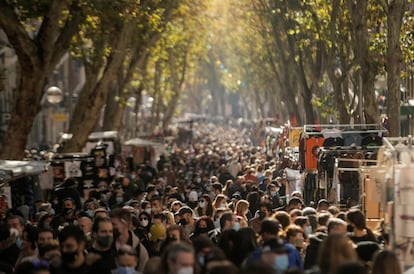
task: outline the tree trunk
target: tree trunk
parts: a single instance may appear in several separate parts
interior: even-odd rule
[[[135,27],[135,20],[127,23],[123,26],[121,31],[117,33],[113,39],[113,49],[111,54],[108,58],[106,65],[101,78],[95,86],[91,87],[86,83],[85,86],[80,95],[79,101],[75,109],[70,125],[69,132],[73,133],[73,137],[68,141],[64,148],[64,152],[80,152],[87,140],[89,135],[94,129],[97,124],[102,113],[102,110],[106,102],[107,95],[110,89],[111,83],[115,80],[118,71],[121,67],[127,51],[127,46],[131,38],[132,33]]]
[[[400,87],[400,76],[402,60],[402,55],[400,45],[400,35],[403,13],[404,15],[404,0],[388,1],[387,32],[387,52],[386,57],[387,79],[387,86],[388,90],[387,101],[387,108],[390,124],[390,135],[396,137],[400,136],[400,102],[401,98]]]
[[[19,92],[14,94],[13,99],[13,106],[11,112],[11,120],[10,120],[1,151],[0,159],[17,160],[21,160],[24,155],[24,149],[26,148],[27,140],[36,116],[41,109],[41,95],[42,95],[47,82],[47,72],[44,72],[39,66],[39,69],[35,71],[29,71],[25,70],[22,74],[19,84],[18,89]]]

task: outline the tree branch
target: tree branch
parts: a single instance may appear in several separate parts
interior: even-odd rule
[[[38,48],[34,42],[29,36],[27,32],[23,26],[19,21],[18,17],[14,10],[14,7],[10,5],[5,1],[0,1],[0,26],[6,34],[10,43],[14,49],[18,57],[19,62],[21,65],[22,69],[33,69],[34,63],[32,59],[38,57]]]

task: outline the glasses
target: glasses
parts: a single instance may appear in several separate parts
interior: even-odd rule
[[[148,220],[148,218],[142,218],[138,219],[142,221],[143,220]]]

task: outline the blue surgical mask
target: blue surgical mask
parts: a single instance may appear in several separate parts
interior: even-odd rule
[[[239,222],[235,222],[233,228],[236,232],[237,231],[240,229],[240,223]]]
[[[121,197],[116,197],[116,202],[118,203],[122,203],[123,202],[123,198]]]
[[[84,213],[86,213],[88,217],[92,218],[94,215],[94,211],[89,209],[85,211],[87,212]]]
[[[16,246],[21,250],[23,247],[23,241],[19,236],[16,240]]]
[[[203,255],[199,256],[198,257],[198,262],[201,267],[203,267],[205,264],[205,256],[201,256]]]
[[[134,268],[132,267],[119,267],[118,266],[117,271],[116,273],[119,274],[132,274],[136,273]]]
[[[205,207],[205,203],[203,202],[199,202],[199,206],[200,208],[204,208]]]
[[[307,226],[305,229],[305,235],[308,236],[311,234],[312,234],[312,226]]]
[[[220,229],[221,228],[220,223],[220,219],[218,219],[214,221],[214,224],[217,229]]]
[[[275,258],[273,266],[273,269],[277,271],[277,273],[282,273],[286,270],[287,270],[289,266],[289,262],[287,254],[278,254]]]

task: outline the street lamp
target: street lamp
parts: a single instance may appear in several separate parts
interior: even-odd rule
[[[63,99],[63,94],[62,90],[58,87],[54,86],[52,86],[48,88],[46,92],[46,97],[48,102],[55,105],[60,103]]]

